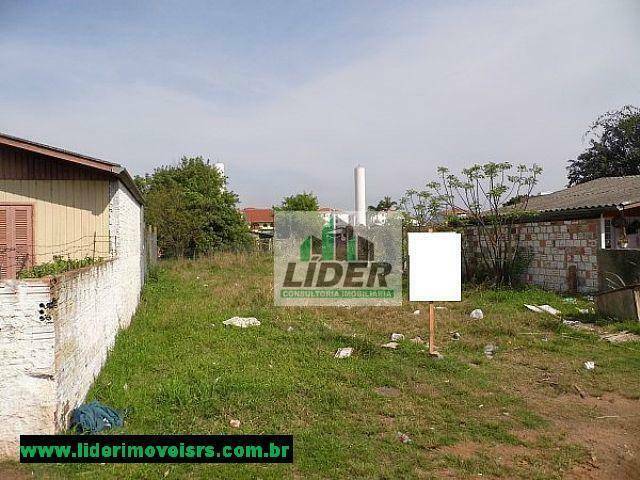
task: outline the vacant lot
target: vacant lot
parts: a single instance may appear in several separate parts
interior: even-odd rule
[[[425,353],[426,347],[408,340],[418,335],[427,338],[425,308],[419,316],[412,313],[419,305],[406,303],[402,308],[301,309],[272,307],[271,260],[268,256],[227,256],[191,262],[167,262],[149,280],[139,312],[130,328],[122,334],[89,396],[128,412],[124,433],[293,433],[295,440],[295,464],[291,465],[109,465],[9,467],[14,475],[35,473],[36,477],[71,478],[477,478],[481,473],[484,478],[638,478],[640,464],[640,343],[612,345],[591,334],[569,329],[553,316],[526,311],[522,303],[550,304],[570,316],[588,304],[581,299],[576,306],[555,295],[539,291],[465,291],[463,302],[439,309],[438,347],[445,359],[433,360]],[[222,321],[234,315],[257,317],[263,325],[246,330],[223,326]],[[396,350],[380,348],[394,331],[407,337]],[[334,359],[336,348],[350,346],[355,348],[352,358]],[[494,358],[487,358],[482,351],[489,342],[498,347]],[[470,320],[469,311],[482,307],[484,320]],[[582,363],[593,359],[596,369],[587,372]],[[240,419],[240,428],[230,428],[229,419]],[[400,442],[398,432],[408,435],[410,443]],[[451,338],[454,331],[461,333],[459,341]]]

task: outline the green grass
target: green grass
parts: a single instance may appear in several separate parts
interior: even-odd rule
[[[294,465],[44,465],[33,468],[36,477],[120,479],[125,478],[438,478],[445,470],[461,477],[483,475],[507,478],[562,478],[566,470],[588,458],[585,448],[565,438],[546,402],[548,396],[562,400],[577,382],[590,393],[613,392],[631,398],[640,397],[640,345],[628,343],[622,348],[565,328],[555,318],[526,311],[522,303],[547,303],[569,313],[577,306],[563,302],[562,297],[536,289],[513,291],[466,290],[463,301],[438,311],[438,346],[445,359],[433,361],[422,346],[405,341],[397,351],[379,348],[393,331],[428,338],[425,314],[413,315],[413,309],[426,307],[407,302],[399,308],[274,308],[271,278],[272,260],[265,256],[224,256],[196,261],[166,262],[150,276],[138,311],[129,329],[119,334],[114,348],[87,399],[96,399],[127,412],[123,433],[285,433],[295,435]],[[243,330],[222,326],[222,321],[232,316],[256,316],[263,325]],[[340,361],[332,358],[337,347],[354,346],[354,356]],[[483,356],[483,346],[491,341],[500,348],[494,359]],[[567,412],[579,416],[593,413],[566,400]],[[382,385],[399,390],[397,397],[383,397],[374,391]],[[485,320],[471,320],[467,314],[474,308],[483,308]],[[584,360],[595,360],[599,368],[589,373],[580,368]],[[454,449],[473,444],[478,450],[464,456]],[[397,440],[397,432],[407,432],[413,443],[404,444]],[[513,452],[508,461],[496,459],[496,452]],[[239,430],[229,427],[231,417],[242,421]],[[450,330],[462,333],[460,341],[451,340]],[[578,307],[589,304],[579,298]]]

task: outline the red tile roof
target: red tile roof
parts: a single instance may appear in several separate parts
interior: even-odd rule
[[[252,224],[255,223],[274,223],[274,214],[272,209],[247,208],[243,209],[243,213],[248,223]]]

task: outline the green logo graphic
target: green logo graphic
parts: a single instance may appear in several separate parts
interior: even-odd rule
[[[274,245],[274,298],[276,305],[401,305],[401,220],[395,217],[372,219],[365,225],[353,225],[353,216],[346,212],[326,214],[319,212],[277,212]]]
[[[323,226],[321,239],[312,235],[308,236],[302,243],[300,247],[300,261],[309,261],[320,258],[327,261],[333,260],[350,262],[355,261],[374,261],[374,244],[365,238],[354,234],[354,229],[349,225],[342,226],[342,229],[337,231],[335,225],[335,218],[332,216]]]

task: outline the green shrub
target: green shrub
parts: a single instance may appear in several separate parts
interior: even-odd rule
[[[41,278],[41,277],[58,275],[66,272],[101,263],[105,260],[101,257],[95,258],[91,257],[87,257],[80,259],[65,259],[59,256],[54,256],[53,261],[41,264],[28,269],[23,270],[18,274],[18,278],[22,279],[29,278]]]

